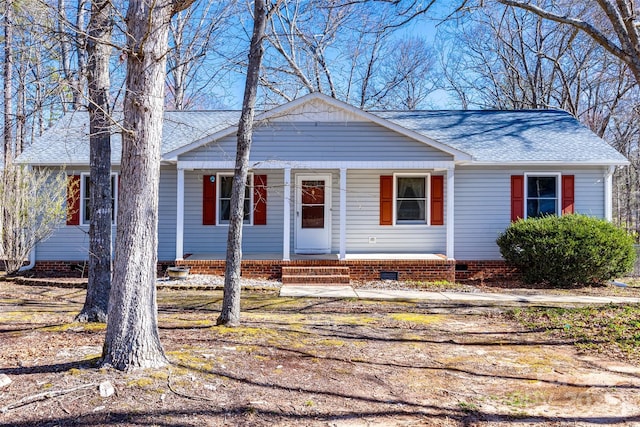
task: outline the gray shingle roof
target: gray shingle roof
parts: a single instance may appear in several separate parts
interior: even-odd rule
[[[28,147],[19,158],[20,163],[46,164],[89,165],[89,123],[88,112],[72,112],[64,116]],[[240,115],[240,111],[171,111],[164,113],[164,119],[162,143],[162,154],[166,153],[218,131],[237,124]],[[120,164],[122,142],[119,126],[113,126],[112,145],[112,164]],[[121,114],[115,113],[113,118],[121,123]]]
[[[583,125],[567,112],[552,110],[523,110],[511,111],[497,110],[479,111],[425,111],[403,112],[371,112],[380,117],[462,151],[471,154],[475,162],[506,163],[547,162],[570,163],[627,163],[626,159],[612,147]]]
[[[549,110],[524,110],[516,111],[374,111],[369,113],[471,155],[475,163],[552,163],[626,164],[627,160],[609,145],[566,112]],[[88,122],[88,112],[76,112],[65,116],[26,149],[19,159],[20,163],[86,165],[89,159]],[[239,111],[177,111],[165,113],[162,148],[164,154],[236,125],[240,115]],[[119,129],[114,128],[115,133],[112,139],[112,161],[115,165],[120,163],[121,141]]]

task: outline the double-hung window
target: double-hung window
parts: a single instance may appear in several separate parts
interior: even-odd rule
[[[525,179],[526,209],[526,218],[540,217],[550,215],[560,215],[560,174],[527,174]]]
[[[429,175],[396,175],[395,203],[396,211],[396,224],[423,224],[428,223],[428,191]]]
[[[218,174],[218,183],[219,187],[218,196],[219,202],[218,204],[219,210],[218,214],[219,224],[229,224],[231,213],[231,199],[233,183],[233,174]],[[252,175],[248,175],[247,180],[247,184],[245,188],[244,203],[244,224],[251,224],[252,214],[252,180],[253,182]]]
[[[80,193],[82,195],[80,201],[80,210],[83,225],[89,225],[91,217],[90,206],[90,200],[91,180],[89,174],[82,174]],[[117,195],[118,191],[117,180],[117,174],[111,174],[111,180],[110,191],[112,206],[112,224],[115,224],[117,208]]]

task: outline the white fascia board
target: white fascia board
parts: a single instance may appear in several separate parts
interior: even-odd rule
[[[283,169],[287,168],[294,169],[421,169],[442,170],[453,169],[456,164],[452,161],[258,161],[249,163],[250,169]],[[235,169],[235,161],[177,161],[177,169],[193,170],[208,169]]]
[[[542,166],[565,167],[588,166],[625,166],[630,164],[629,160],[625,162],[617,161],[578,161],[574,162],[558,161],[525,161],[503,162],[480,162],[472,161],[470,162],[458,162],[458,166]]]

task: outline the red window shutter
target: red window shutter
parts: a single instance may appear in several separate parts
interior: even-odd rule
[[[574,175],[562,175],[562,215],[570,214],[574,213]]]
[[[524,175],[512,175],[511,178],[511,221],[514,222],[519,219],[524,218],[524,207],[525,203],[524,186]]]
[[[393,176],[380,176],[380,225],[393,225]]]
[[[256,225],[267,225],[267,175],[254,175],[253,179],[254,193],[254,201],[253,224]]]
[[[203,225],[216,225],[216,188],[215,175],[203,175],[203,214],[202,221]],[[212,180],[212,176],[213,178],[213,183]]]
[[[66,225],[80,225],[80,185],[81,179],[80,175],[71,175],[67,177],[67,218]]]
[[[431,212],[431,225],[444,225],[444,176],[431,176],[431,204],[430,208]]]

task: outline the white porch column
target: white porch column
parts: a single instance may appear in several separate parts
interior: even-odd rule
[[[347,168],[340,168],[340,193],[339,208],[340,214],[339,231],[340,235],[339,240],[339,259],[344,260],[346,257],[346,233],[347,197]]]
[[[176,199],[177,203],[176,220],[176,254],[175,256],[176,260],[182,260],[184,252],[183,249],[184,225],[184,189],[185,185],[184,180],[184,169],[178,167],[177,172],[177,178]]]
[[[614,166],[610,166],[607,171],[605,175],[604,190],[604,211],[605,219],[610,222],[613,220],[613,179],[612,179],[615,168]]]
[[[290,261],[290,248],[291,226],[291,169],[288,165],[284,170],[284,177],[283,198],[284,202],[283,215],[283,261]]]
[[[446,214],[445,218],[446,224],[446,255],[448,259],[454,259],[454,247],[455,249],[454,234],[455,230],[454,225],[454,168],[447,168],[446,191]]]

